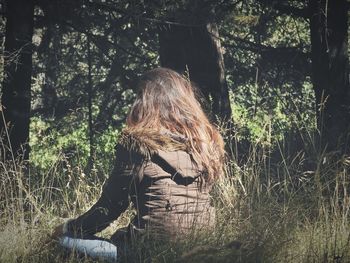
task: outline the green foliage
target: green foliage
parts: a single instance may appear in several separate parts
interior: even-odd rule
[[[53,21],[44,28],[35,31],[36,46],[33,67],[33,108],[34,116],[32,126],[36,127],[32,133],[31,144],[33,151],[32,156],[40,167],[49,167],[59,153],[77,150],[76,156],[80,155],[85,165],[89,152],[87,126],[88,98],[92,97],[92,106],[96,151],[96,161],[111,149],[103,151],[99,150],[99,140],[105,140],[115,130],[119,130],[135,94],[135,86],[133,80],[145,70],[159,65],[159,56],[158,29],[178,20],[191,24],[197,23],[195,12],[199,2],[176,1],[147,2],[112,1],[97,1],[81,6],[78,13],[72,17],[67,12],[68,23]],[[227,82],[230,90],[234,122],[238,137],[255,143],[272,144],[282,138],[286,133],[302,128],[310,131],[315,129],[315,100],[311,86],[308,53],[310,49],[309,25],[305,19],[280,14],[265,2],[252,0],[235,3],[224,3],[205,2],[204,6],[212,8],[216,13],[224,54]],[[61,8],[73,10],[80,4],[67,2],[59,4],[55,2],[45,4],[47,9]],[[48,130],[41,142],[42,146],[36,146],[36,134],[40,134],[44,130]],[[52,149],[43,151],[45,141],[54,141]],[[92,90],[89,88],[89,59],[91,63]],[[50,127],[41,127],[36,124],[38,119]],[[293,3],[293,5],[304,7],[301,3]],[[90,42],[90,56],[87,50]]]
[[[89,132],[87,121],[81,123],[77,119],[77,117],[72,114],[61,121],[64,125],[69,122],[72,125],[66,126],[52,122],[46,122],[39,118],[32,118],[31,127],[31,139],[30,143],[31,149],[31,161],[33,166],[43,171],[47,171],[51,167],[64,156],[74,163],[79,164],[83,167],[87,166],[90,156],[90,148],[88,130]],[[119,130],[111,127],[108,127],[105,131],[95,135],[93,148],[95,156],[92,156],[94,163],[105,170],[109,170],[109,169],[113,162],[115,146],[118,138]]]
[[[315,115],[314,110],[310,107],[306,108],[304,104],[305,100],[312,105],[314,100],[310,84],[306,82],[303,86],[303,94],[299,97],[294,97],[287,92],[279,91],[270,92],[271,89],[268,85],[261,88],[256,86],[246,86],[236,89],[235,93],[231,93],[231,101],[232,115],[235,125],[235,129],[238,139],[245,139],[253,143],[266,144],[274,144],[283,139],[288,132],[298,130],[302,130],[310,132],[314,132],[316,129]],[[259,90],[264,90],[264,97],[260,97]]]
[[[310,79],[310,73],[308,69],[308,53],[310,49],[309,24],[303,19],[280,14],[263,1],[249,1],[236,5],[231,12],[224,17],[221,27],[222,44],[225,49],[226,78],[231,91],[231,99],[234,123],[238,138],[247,140],[253,143],[273,144],[280,140],[291,131],[296,131],[301,129],[314,132],[316,128],[315,121],[316,114],[315,99]]]

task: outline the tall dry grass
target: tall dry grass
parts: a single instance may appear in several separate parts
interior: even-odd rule
[[[350,262],[350,235],[349,212],[350,208],[349,183],[350,157],[317,151],[313,148],[290,153],[282,142],[274,149],[257,145],[250,148],[244,161],[239,162],[233,156],[227,166],[227,174],[216,186],[212,194],[214,203],[217,209],[217,225],[215,231],[175,244],[138,244],[148,249],[147,256],[138,251],[131,253],[128,262],[297,262]],[[68,218],[74,217],[89,208],[98,197],[103,183],[102,176],[85,175],[81,166],[70,162],[69,158],[62,154],[57,162],[48,170],[44,172],[31,167],[28,171],[20,161],[0,161],[0,262],[89,262],[89,259],[65,255],[50,238],[50,233],[55,226]],[[106,236],[117,228],[128,223],[132,214],[131,209],[120,220],[101,235]]]

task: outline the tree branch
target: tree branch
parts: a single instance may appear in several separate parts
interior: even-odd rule
[[[258,0],[261,4],[265,6],[269,6],[276,10],[281,14],[284,14],[289,15],[295,17],[304,18],[306,19],[310,17],[310,12],[308,8],[307,7],[303,8],[300,8],[281,3],[281,1],[279,0],[275,1],[267,0]]]
[[[257,43],[244,39],[243,39],[225,34],[227,35],[224,36],[228,38],[233,41],[241,44],[234,45],[226,43],[223,40],[222,44],[224,47],[233,48],[239,48],[250,51],[252,52],[261,54],[265,52],[295,52],[304,57],[308,57],[311,55],[308,53],[306,53],[302,51],[303,47],[277,47],[269,46]]]
[[[306,19],[310,17],[310,13],[308,8],[299,8],[291,6],[278,3],[275,3],[271,6],[278,11],[283,14],[291,15],[291,16],[304,18]]]

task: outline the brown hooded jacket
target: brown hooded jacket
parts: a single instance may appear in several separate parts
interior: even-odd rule
[[[200,164],[195,163],[189,150],[188,144],[185,138],[167,132],[160,135],[159,133],[145,130],[139,131],[132,131],[124,130],[116,150],[116,159],[113,171],[105,184],[100,199],[88,211],[76,219],[68,222],[67,226],[68,232],[77,237],[82,237],[92,235],[104,229],[122,213],[129,205],[130,199],[133,203],[137,213],[129,228],[142,233],[146,232],[155,235],[163,235],[172,238],[214,225],[215,213],[210,203],[209,192],[211,188],[211,184],[206,183],[202,176],[205,172]]]

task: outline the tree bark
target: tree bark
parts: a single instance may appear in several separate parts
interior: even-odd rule
[[[92,106],[93,92],[92,71],[92,62],[91,47],[90,38],[88,34],[87,37],[87,49],[88,71],[88,84],[87,82],[88,88],[88,119],[89,139],[89,167],[92,167],[94,158],[95,158],[94,136],[93,121],[92,110],[93,112]]]
[[[197,84],[204,97],[211,103],[211,111],[222,120],[230,120],[231,112],[228,89],[225,77],[225,69],[218,29],[216,23],[212,22],[205,22],[202,24],[190,26],[184,25],[165,24],[159,27],[160,57],[161,65],[175,70],[181,73],[188,71],[191,81]]]
[[[60,58],[60,41],[61,35],[60,31],[56,26],[52,24],[48,24],[41,45],[41,53],[44,58],[46,55],[45,62],[45,83],[42,87],[42,104],[44,110],[43,115],[50,116],[56,116],[57,112],[58,97],[56,90],[59,84],[59,80],[60,68],[59,64]]]
[[[329,150],[346,150],[345,139],[349,133],[350,115],[350,96],[349,73],[348,42],[348,10],[346,0],[309,0],[309,10],[311,11],[310,24],[311,41],[312,47],[311,51],[312,63],[312,79],[315,92],[318,110],[318,126],[321,132],[321,146],[325,147]]]
[[[29,153],[28,138],[29,140],[30,106],[30,99],[32,67],[32,43],[33,27],[34,5],[32,0],[7,0],[6,5],[7,9],[6,16],[5,51],[5,63],[4,68],[5,76],[3,81],[3,85],[1,101],[5,122],[1,120],[0,129],[5,133],[8,128],[10,143],[5,156],[9,156],[8,150],[11,150],[15,158],[20,154],[22,147],[24,151],[24,159],[28,159]]]

